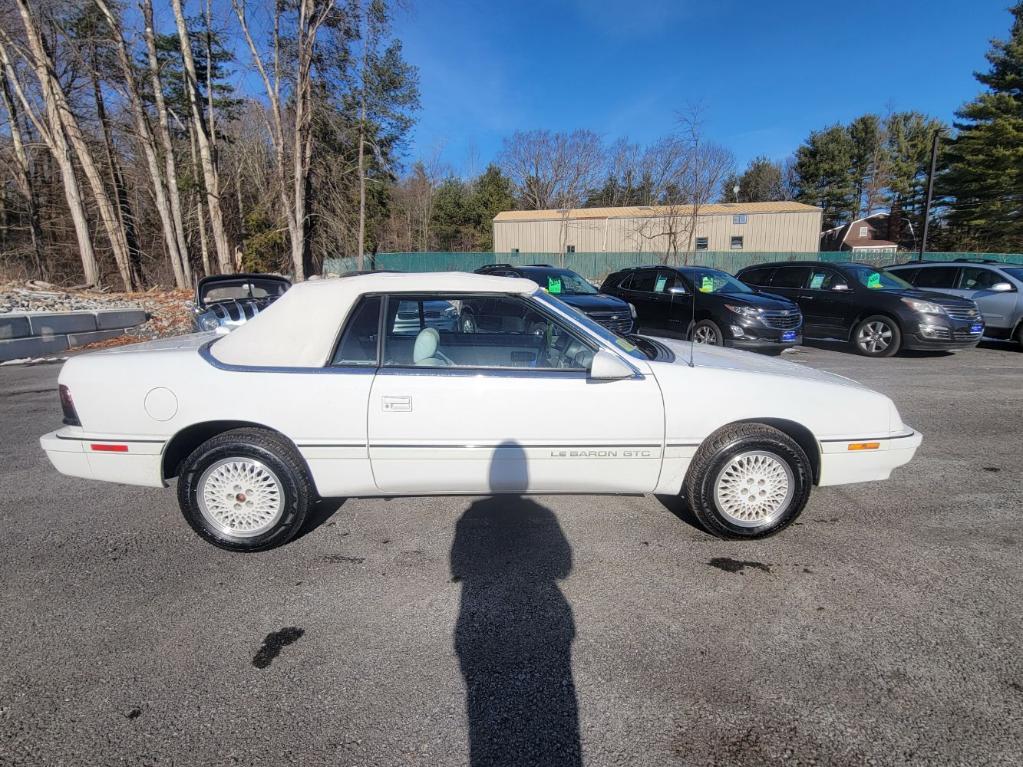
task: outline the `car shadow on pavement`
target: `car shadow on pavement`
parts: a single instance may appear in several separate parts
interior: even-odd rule
[[[329,498],[327,499],[320,499],[312,504],[307,514],[305,522],[293,540],[297,540],[309,534],[328,521],[337,511],[342,506],[346,499],[342,498]]]
[[[572,566],[572,550],[553,512],[535,501],[514,494],[493,496],[473,503],[457,522],[450,558],[452,580],[461,586],[460,609],[454,633],[454,644],[465,683],[471,765],[578,765],[582,763],[577,700],[571,664],[571,651],[575,628],[572,610],[557,582],[569,576]],[[522,491],[528,486],[524,450],[514,443],[503,443],[495,452],[490,471],[492,489],[501,492]]]
[[[663,506],[680,520],[702,533],[706,533],[706,531],[699,522],[687,501],[679,495],[663,495],[659,494],[654,496]]]

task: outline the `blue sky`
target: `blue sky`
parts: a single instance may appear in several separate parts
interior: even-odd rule
[[[732,150],[740,167],[760,153],[779,160],[792,153],[809,131],[865,113],[916,109],[946,120],[980,89],[971,73],[987,68],[984,57],[991,37],[1008,37],[1010,0],[872,0],[845,3],[796,0],[676,0],[564,0],[508,2],[476,0],[417,0],[397,17],[394,30],[405,46],[406,58],[420,68],[422,107],[406,159],[429,158],[437,154],[459,174],[482,169],[500,150],[502,138],[518,129],[593,130],[609,141],[624,135],[641,144],[671,132],[678,112],[689,103],[702,103],[709,136]]]

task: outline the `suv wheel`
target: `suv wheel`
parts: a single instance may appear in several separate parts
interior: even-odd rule
[[[719,346],[723,346],[723,335],[721,330],[713,321],[707,320],[702,320],[693,327],[691,332],[691,336],[694,343]]]
[[[866,318],[856,325],[852,335],[852,342],[857,352],[867,357],[886,357],[894,355],[901,346],[901,332],[896,322],[890,318],[882,315],[874,315]]]
[[[206,541],[226,550],[245,552],[265,550],[284,544],[299,531],[305,519],[313,491],[302,460],[290,443],[275,433],[259,429],[246,428],[228,431],[203,443],[186,458],[181,467],[178,483],[178,503],[187,522]]]
[[[724,427],[705,441],[698,451],[687,473],[684,487],[687,500],[695,515],[708,532],[722,538],[739,539],[762,538],[778,532],[796,519],[809,499],[812,483],[812,469],[808,458],[800,446],[779,430],[759,423],[743,423]]]

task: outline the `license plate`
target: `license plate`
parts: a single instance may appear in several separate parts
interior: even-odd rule
[[[796,338],[796,332],[792,330],[788,331],[784,331],[782,335],[782,342],[794,341]]]
[[[980,333],[983,329],[983,325],[980,323],[972,323],[970,330],[971,333]]]

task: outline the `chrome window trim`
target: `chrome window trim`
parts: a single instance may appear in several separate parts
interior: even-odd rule
[[[377,374],[390,376],[399,375],[423,376],[460,377],[484,377],[574,379],[589,380],[589,372],[585,370],[573,369],[541,368],[505,368],[483,367],[438,367],[416,366],[389,366],[378,369]]]

